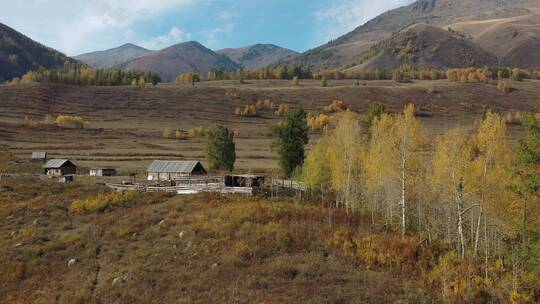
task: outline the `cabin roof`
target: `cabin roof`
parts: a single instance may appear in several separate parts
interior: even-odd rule
[[[47,163],[42,167],[45,168],[50,168],[54,169],[59,168],[65,165],[70,165],[75,166],[70,160],[66,159],[51,159],[47,161]]]
[[[32,151],[32,156],[30,156],[34,159],[42,159],[46,158],[47,154],[47,152],[38,151],[34,151],[33,153]]]
[[[166,173],[192,173],[199,164],[204,171],[205,171],[200,162],[192,160],[188,161],[174,161],[156,160],[148,167],[147,172]]]

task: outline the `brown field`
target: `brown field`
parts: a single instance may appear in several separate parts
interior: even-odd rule
[[[420,109],[419,115],[432,135],[439,134],[457,125],[468,128],[481,116],[485,108],[504,113],[531,110],[540,96],[540,81],[511,82],[512,92],[506,96],[498,92],[494,84],[473,84],[455,83],[444,80],[436,81],[416,81],[412,83],[396,83],[392,81],[366,81],[355,87],[350,80],[329,81],[329,88],[320,88],[318,80],[303,81],[298,88],[289,81],[263,80],[240,85],[237,81],[224,81],[200,83],[195,86],[167,84],[143,88],[119,87],[84,87],[36,84],[9,86],[0,86],[0,147],[18,158],[27,159],[33,150],[47,151],[53,157],[70,158],[82,168],[97,166],[114,166],[123,174],[132,171],[142,172],[152,159],[204,159],[201,139],[174,140],[161,138],[164,128],[187,130],[192,127],[222,124],[238,131],[237,144],[237,169],[241,171],[268,171],[276,166],[276,158],[271,149],[271,141],[268,136],[270,127],[280,120],[271,110],[260,110],[257,117],[239,117],[234,114],[235,108],[255,103],[260,99],[271,99],[276,107],[281,104],[305,108],[308,112],[319,113],[334,99],[340,99],[360,113],[366,113],[370,102],[382,100],[390,111],[400,111],[406,102],[413,100]],[[81,115],[91,123],[85,131],[52,127],[29,126],[24,117],[40,122],[48,115],[53,117],[61,114]],[[515,138],[520,136],[520,127],[510,126],[511,136]],[[318,135],[313,134],[311,143],[316,142]],[[231,92],[238,97],[230,98]]]
[[[425,279],[446,247],[434,242],[424,247],[416,235],[402,240],[390,227],[370,223],[369,219],[337,209],[331,211],[324,206],[280,198],[276,200],[212,194],[176,197],[161,193],[138,193],[133,197],[86,213],[74,210],[74,201],[89,199],[99,202],[99,193],[111,193],[95,182],[105,180],[80,176],[72,184],[61,184],[53,180],[17,176],[13,178],[0,178],[0,304],[7,303],[441,303],[439,284]],[[163,128],[186,129],[219,123],[238,130],[237,147],[239,171],[269,171],[277,166],[268,135],[270,127],[280,120],[271,110],[261,111],[257,117],[234,116],[234,108],[265,99],[318,113],[334,99],[340,99],[363,115],[372,101],[383,101],[391,112],[398,112],[411,99],[419,106],[418,114],[433,137],[459,124],[471,130],[486,108],[503,113],[532,110],[540,96],[540,81],[511,82],[512,92],[502,96],[493,84],[467,84],[444,81],[423,81],[401,84],[389,81],[371,81],[354,87],[349,80],[331,81],[328,88],[321,88],[318,81],[303,81],[299,88],[286,81],[251,81],[243,85],[230,81],[202,83],[195,86],[165,85],[144,88],[118,87],[83,87],[35,84],[0,87],[0,173],[40,173],[40,163],[13,161],[29,159],[31,152],[37,150],[48,151],[52,157],[70,158],[81,167],[80,173],[93,166],[113,166],[124,176],[129,171],[143,172],[152,159],[203,159],[202,139],[171,140],[162,138]],[[350,254],[347,238],[375,240],[377,245],[364,253],[388,258],[387,264],[368,263]],[[81,130],[61,128],[53,124],[42,124],[47,114],[53,117],[61,114],[80,115],[89,120],[89,126]],[[514,140],[523,135],[519,126],[510,124],[510,135]],[[319,135],[313,134],[312,144]],[[489,290],[495,296],[498,290]]]

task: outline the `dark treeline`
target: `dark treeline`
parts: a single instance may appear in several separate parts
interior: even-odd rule
[[[70,66],[59,69],[44,69],[37,71],[28,71],[21,79],[14,78],[11,83],[27,83],[36,82],[57,83],[75,85],[113,86],[126,85],[136,85],[141,86],[150,83],[154,85],[162,81],[160,77],[157,73],[150,72],[112,69],[93,69],[76,66]]]

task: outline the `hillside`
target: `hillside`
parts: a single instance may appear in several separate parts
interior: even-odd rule
[[[486,50],[490,51],[498,57],[503,65],[525,68],[540,68],[540,10],[535,10],[533,13],[517,17],[476,21],[465,21],[456,23],[448,26],[472,37],[474,42]]]
[[[185,72],[194,71],[205,73],[213,69],[222,70],[233,70],[239,68],[237,64],[227,57],[216,53],[197,42],[193,41],[179,44],[157,51],[148,53],[140,57],[118,66],[120,68],[131,70],[135,70],[152,71],[160,74],[163,81],[173,81],[180,74]]]
[[[316,69],[342,67],[350,64],[358,54],[369,49],[371,45],[389,38],[392,34],[413,23],[427,23],[445,28],[449,25],[459,22],[510,18],[530,14],[531,10],[540,5],[540,0],[419,0],[407,6],[389,11],[371,20],[352,31],[326,44],[306,52],[289,62],[298,63]]]
[[[86,63],[90,66],[94,68],[108,68],[116,66],[122,64],[131,60],[139,57],[151,51],[136,45],[129,43],[123,45],[119,47],[106,50],[87,53],[76,56],[73,57]]]
[[[56,68],[64,66],[64,64],[78,64],[77,61],[51,48],[45,46],[20,33],[6,25],[0,23],[0,77],[5,80],[9,80],[15,77],[19,77],[32,70],[37,70],[41,68]]]
[[[239,48],[229,48],[216,51],[216,53],[224,55],[228,57],[241,66],[247,69],[254,69],[271,65],[280,61],[290,59],[291,59],[299,54],[294,51],[271,44],[257,44],[255,45]]]
[[[376,44],[367,51],[362,53],[359,57],[359,67],[364,68],[389,68],[394,69],[406,64],[416,67],[434,67],[443,69],[447,68],[476,66],[480,67],[498,64],[496,58],[476,45],[471,41],[460,34],[456,32],[452,32],[433,26],[425,24],[415,24],[395,34],[389,39]]]

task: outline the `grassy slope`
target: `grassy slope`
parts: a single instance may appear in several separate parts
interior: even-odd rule
[[[0,183],[14,189],[0,194],[0,282],[0,303],[50,303],[54,301],[58,303],[215,303],[219,302],[236,303],[297,303],[301,302],[326,303],[392,302],[405,296],[419,284],[413,279],[402,280],[399,274],[380,269],[369,270],[340,255],[327,244],[336,229],[349,228],[361,235],[367,232],[360,218],[348,218],[341,212],[335,212],[333,228],[328,228],[326,210],[320,207],[295,203],[291,201],[273,201],[242,197],[221,197],[212,195],[166,198],[153,196],[130,207],[124,207],[98,214],[76,215],[66,210],[72,200],[90,195],[100,188],[78,184],[64,185],[49,181],[5,180]],[[78,261],[69,268],[67,262],[75,257]],[[184,237],[178,236],[184,230]]]

